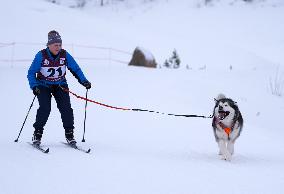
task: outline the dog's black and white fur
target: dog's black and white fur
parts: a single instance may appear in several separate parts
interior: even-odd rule
[[[238,107],[236,103],[232,99],[226,98],[224,94],[219,94],[217,98],[215,99],[216,103],[213,112],[213,118],[212,125],[216,141],[218,143],[219,149],[219,153],[222,157],[222,159],[230,161],[234,152],[234,144],[237,138],[239,137],[242,130],[243,124],[243,119]],[[229,130],[230,132],[227,131]]]

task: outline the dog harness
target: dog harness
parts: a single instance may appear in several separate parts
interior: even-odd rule
[[[57,58],[53,60],[48,54],[46,49],[44,49],[41,51],[42,55],[42,60],[40,72],[38,73],[37,78],[40,80],[44,80],[48,81],[55,82],[65,79],[66,71],[66,63],[67,65],[66,56],[66,51],[63,49],[61,49]]]
[[[231,128],[230,128],[226,126],[221,122],[217,123],[219,124],[228,136],[228,138],[231,132]]]
[[[232,130],[230,127],[228,127],[224,124],[218,119],[216,117],[216,124],[220,125],[221,127],[228,136],[229,139],[229,136]]]

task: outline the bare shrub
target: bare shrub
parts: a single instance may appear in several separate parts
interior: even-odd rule
[[[278,66],[276,71],[276,75],[275,73],[274,77],[270,77],[269,81],[270,87],[270,89],[273,95],[280,96],[280,97],[283,96],[284,80],[284,74],[280,71],[280,67]]]

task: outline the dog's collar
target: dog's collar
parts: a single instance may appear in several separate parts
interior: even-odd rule
[[[221,120],[215,117],[216,121],[216,125],[217,123],[224,131],[228,136],[228,138],[232,130],[232,128],[227,126],[221,122]]]

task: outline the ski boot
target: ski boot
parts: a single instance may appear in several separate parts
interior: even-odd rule
[[[65,133],[66,140],[68,144],[75,146],[76,146],[76,142],[77,143],[75,139],[74,140],[74,136],[73,132],[74,134],[73,130],[66,130]]]
[[[33,136],[32,141],[33,144],[39,146],[41,144],[41,140],[43,132],[43,130],[41,130],[35,129]]]

